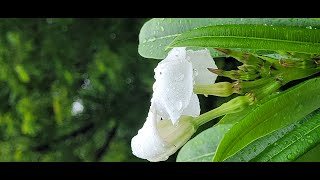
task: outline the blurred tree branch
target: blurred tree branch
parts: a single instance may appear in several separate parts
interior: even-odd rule
[[[119,126],[119,122],[115,122],[115,124],[109,133],[109,130],[106,134],[106,140],[104,144],[96,151],[95,157],[95,161],[100,161],[103,155],[104,154],[108,151],[110,144],[114,138],[116,134],[117,130]]]

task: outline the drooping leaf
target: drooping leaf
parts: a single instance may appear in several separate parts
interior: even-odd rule
[[[199,28],[184,33],[177,37],[168,47],[185,47],[228,48],[237,48],[246,49],[265,50],[278,51],[280,50],[294,52],[299,52],[313,54],[320,54],[320,29],[306,28],[276,26],[275,26],[243,24],[245,25],[218,25]]]
[[[214,159],[214,161],[222,161],[231,156],[255,140],[287,125],[304,117],[320,107],[320,87],[319,78],[314,78],[288,89],[277,96],[265,102],[258,107],[230,129],[225,135],[218,146]]]
[[[227,25],[234,24],[232,25],[254,24],[280,26],[292,27],[309,28],[320,28],[320,21],[312,19],[302,18],[166,18],[168,19],[162,18],[156,18],[150,20],[144,24],[140,31],[139,38],[139,45],[138,50],[140,55],[146,58],[162,59],[166,57],[167,53],[170,50],[165,50],[168,45],[177,37],[182,34],[193,29],[207,26],[222,25]],[[212,56],[220,56],[217,52],[212,52]]]

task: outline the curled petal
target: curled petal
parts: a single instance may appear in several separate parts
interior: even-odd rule
[[[184,144],[188,141],[195,131],[195,129],[191,123],[192,117],[182,117],[177,125],[173,125],[170,120],[160,120],[160,116],[155,113],[155,109],[151,106],[147,119],[142,128],[139,130],[137,135],[133,137],[131,143],[132,153],[139,158],[146,159],[150,161],[163,161],[167,160],[169,156],[173,154]]]
[[[196,117],[200,115],[200,105],[198,97],[196,94],[192,94],[189,104],[184,110],[182,114],[188,116]]]
[[[193,67],[195,84],[198,85],[207,85],[215,83],[215,81],[217,77],[217,75],[210,72],[207,68],[212,68],[217,69],[217,67],[213,59],[210,54],[209,50],[205,49],[196,51],[191,50],[187,50],[187,55],[186,53],[187,58],[192,64]]]

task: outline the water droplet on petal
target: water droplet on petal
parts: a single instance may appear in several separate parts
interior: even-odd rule
[[[194,77],[198,76],[198,70],[197,69],[193,69],[193,73]]]
[[[180,100],[176,105],[176,108],[179,112],[182,108],[182,102]]]
[[[153,86],[153,91],[155,91],[157,87],[156,83],[154,83]]]
[[[181,74],[177,76],[175,80],[178,81],[182,81],[184,78],[184,74]]]
[[[163,30],[164,32],[164,27],[163,26],[160,27],[162,32]]]

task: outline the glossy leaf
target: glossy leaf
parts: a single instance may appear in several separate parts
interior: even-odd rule
[[[170,50],[165,50],[168,45],[177,37],[183,33],[198,28],[207,26],[222,25],[227,25],[231,24],[235,25],[250,24],[254,24],[280,26],[293,27],[310,28],[320,28],[320,21],[312,19],[302,18],[165,18],[156,18],[150,20],[144,24],[140,31],[139,38],[139,45],[138,50],[140,55],[146,58],[162,59],[166,57],[167,53]],[[211,52],[213,56],[219,56],[219,54],[215,52]]]
[[[272,133],[266,136],[260,138],[251,143],[244,148],[242,149],[232,156],[225,160],[227,162],[247,162],[249,161],[261,153],[264,149],[268,147],[272,144],[277,141],[281,138],[287,133],[291,131],[297,126],[298,122],[298,121],[291,124]]]
[[[320,107],[320,87],[319,78],[315,78],[299,84],[281,93],[277,96],[269,100],[262,104],[235,125],[227,132],[218,146],[217,151],[213,160],[216,161],[222,161],[231,156],[255,140],[287,125],[304,117]]]
[[[179,153],[176,160],[178,162],[211,162],[216,149],[220,141],[225,133],[229,130],[232,125],[233,124],[225,124],[221,125],[215,126],[206,130],[202,132],[192,139],[188,141],[188,143],[183,146],[179,152]]]
[[[288,162],[293,161],[319,144],[320,144],[320,110],[319,110],[306,117],[308,120],[303,124],[287,134],[272,145],[268,147],[256,157],[250,161],[266,162],[268,161],[271,162]]]
[[[320,144],[318,145],[314,148],[303,155],[296,160],[295,162],[320,162]]]
[[[265,50],[277,51],[280,50],[294,52],[298,52],[314,54],[320,54],[320,29],[290,27],[258,25],[244,24],[246,25],[221,25],[211,26],[195,29],[178,36],[168,47],[190,47],[235,48]]]

